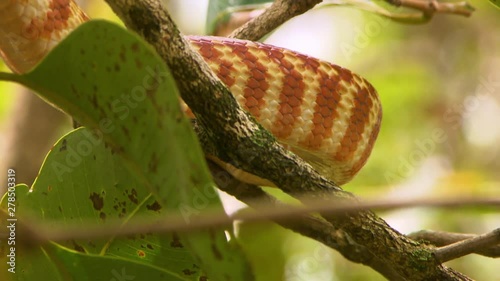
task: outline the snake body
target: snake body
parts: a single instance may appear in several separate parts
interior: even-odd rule
[[[323,175],[339,184],[347,183],[358,172],[368,159],[380,128],[382,108],[376,91],[370,83],[356,74],[340,66],[289,50],[271,45],[248,41],[217,37],[199,36],[187,36],[194,48],[201,54],[212,70],[229,88],[241,106],[250,113],[285,146],[308,162]],[[8,65],[16,72],[26,72],[42,59],[55,45],[80,24],[88,18],[72,0],[12,0],[0,4],[0,53]]]

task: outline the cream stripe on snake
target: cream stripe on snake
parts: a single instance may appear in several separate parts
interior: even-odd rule
[[[280,142],[306,160],[321,173],[341,185],[350,180],[364,164],[370,154],[380,128],[382,109],[376,92],[369,82],[348,70],[333,64],[292,51],[274,46],[248,41],[214,37],[191,36],[187,37],[213,70],[229,88],[239,103],[254,116],[264,127],[275,135]],[[88,18],[72,0],[11,0],[0,3],[0,54],[13,71],[22,73],[30,70],[37,63],[61,40],[72,30]],[[246,173],[230,170],[232,174],[247,176],[238,178],[248,182],[273,184]],[[230,166],[218,161],[222,166]]]

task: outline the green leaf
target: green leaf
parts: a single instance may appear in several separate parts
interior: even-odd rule
[[[80,128],[63,137],[52,149],[48,155],[36,180],[30,190],[26,185],[16,186],[16,216],[23,218],[30,218],[35,221],[43,221],[46,227],[79,224],[84,228],[87,223],[102,225],[109,221],[123,220],[123,227],[127,227],[127,223],[135,219],[159,219],[165,213],[152,194],[141,186],[134,177],[123,165],[120,157],[104,146],[103,140],[84,128]],[[197,280],[202,275],[189,250],[184,247],[182,239],[173,234],[163,235],[144,233],[136,236],[129,236],[125,239],[117,239],[110,237],[106,239],[88,241],[73,240],[61,242],[60,245],[77,252],[93,255],[102,255],[119,258],[115,263],[115,267],[120,266],[120,261],[124,260],[149,267],[160,267],[166,275],[172,276],[180,280]],[[63,274],[59,268],[55,268],[59,260],[44,254],[47,249],[41,248],[32,253],[20,250],[18,261],[39,259],[28,268],[23,266],[18,278],[25,278],[36,277],[46,268],[52,268],[54,271],[47,271],[45,280],[55,280]],[[108,272],[108,268],[95,272],[96,278]],[[1,206],[7,210],[5,197]]]
[[[18,82],[36,91],[40,96],[69,114],[90,129],[78,132],[87,134],[87,140],[72,142],[61,140],[60,144],[64,160],[46,161],[34,186],[41,185],[40,195],[50,187],[52,191],[67,188],[76,192],[60,199],[59,205],[66,200],[69,205],[60,212],[59,219],[70,217],[77,219],[87,212],[93,212],[96,223],[108,216],[120,216],[114,210],[115,205],[125,208],[124,217],[151,203],[147,194],[151,193],[165,211],[178,213],[188,222],[205,209],[214,208],[225,215],[204,161],[203,154],[190,125],[180,108],[175,82],[170,73],[153,49],[139,38],[114,24],[103,21],[91,21],[81,26],[72,33],[51,52],[44,61],[31,72],[21,76],[3,74],[4,79]],[[223,229],[209,229],[196,233],[184,234],[182,238],[207,274],[215,280],[253,280],[250,268],[239,246],[228,242]],[[109,146],[117,159],[107,159],[104,152],[95,152],[99,145]],[[86,172],[87,165],[82,158],[91,155],[96,157],[88,165],[103,171]],[[104,252],[104,245],[96,244],[96,250],[78,245],[91,253]],[[100,202],[106,198],[117,201],[100,207]],[[121,176],[129,172],[131,177],[113,178],[113,170]],[[46,172],[51,174],[43,181]],[[63,180],[68,175],[72,180]],[[120,248],[128,246],[126,242]],[[65,144],[67,151],[62,149]]]

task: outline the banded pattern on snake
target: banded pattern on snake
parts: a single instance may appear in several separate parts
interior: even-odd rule
[[[241,106],[248,111],[285,146],[308,162],[323,175],[340,185],[348,182],[358,172],[368,159],[379,131],[382,114],[382,108],[376,91],[368,81],[346,69],[324,61],[286,49],[256,42],[217,37],[201,36],[187,36],[191,43],[221,80],[227,85]],[[35,66],[55,45],[80,24],[89,19],[72,0],[11,0],[0,5],[0,54],[9,66],[16,72],[26,72]]]

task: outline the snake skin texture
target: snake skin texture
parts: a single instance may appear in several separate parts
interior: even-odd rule
[[[27,72],[35,65],[57,44],[74,29],[88,18],[78,6],[71,0],[2,0],[0,3],[0,54],[8,66],[14,71],[20,73]]]
[[[241,106],[250,113],[286,147],[308,162],[323,175],[340,185],[350,181],[367,161],[379,132],[382,115],[382,108],[376,91],[368,81],[346,69],[336,65],[286,49],[256,42],[217,37],[199,36],[187,36],[191,43],[221,80],[227,85]],[[10,0],[0,5],[0,53],[9,66],[15,71],[24,72],[30,69],[73,29],[88,18],[72,0]]]

